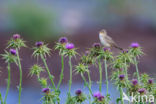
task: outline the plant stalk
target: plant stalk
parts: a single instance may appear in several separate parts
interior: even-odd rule
[[[3,104],[3,101],[1,93],[0,92],[0,96],[1,104]]]
[[[69,95],[71,93],[71,89],[72,81],[72,67],[71,60],[72,56],[69,56],[69,61],[70,73],[69,86]]]
[[[99,68],[100,79],[99,82],[99,90],[101,93],[102,89],[102,68],[100,59],[98,60]]]
[[[136,57],[133,59],[135,60],[135,64],[137,75],[138,82],[140,83],[140,76],[139,72],[138,65]]]
[[[18,104],[20,104],[21,100],[21,96],[22,86],[22,70],[21,63],[18,50],[16,47],[17,57],[18,65],[20,74],[20,78],[19,87],[19,93]]]
[[[46,60],[42,54],[41,57],[41,58],[43,62],[47,72],[50,80],[54,89],[55,91],[56,89],[55,84],[53,80],[53,77],[50,72],[47,64]]]
[[[109,84],[108,79],[108,73],[107,66],[107,62],[106,57],[104,61],[105,66],[105,70],[106,82],[107,94],[108,96],[108,89],[109,85],[107,84]]]
[[[87,82],[85,77],[84,76],[82,72],[81,75],[81,76],[84,81],[85,84],[88,88],[91,95],[92,95],[92,91]]]
[[[62,82],[64,76],[63,71],[64,73],[64,58],[62,54],[61,56],[61,63],[62,67],[61,71],[60,78],[57,88],[58,89],[59,89]]]
[[[90,72],[88,70],[87,74],[88,74],[89,86],[90,91],[91,90],[92,80],[91,82]],[[89,104],[91,104],[91,101],[92,91],[89,96]]]
[[[4,104],[6,104],[6,102],[8,94],[10,87],[10,82],[11,76],[10,72],[11,74],[10,69],[10,63],[8,63],[8,68],[7,66],[8,70],[8,77],[7,84],[7,88],[4,101]]]
[[[120,93],[121,104],[124,104],[123,97],[123,90],[121,86],[119,87]]]

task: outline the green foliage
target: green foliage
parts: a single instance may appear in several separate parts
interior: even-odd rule
[[[9,5],[9,17],[11,18],[12,22],[12,29],[19,32],[20,33],[22,32],[24,35],[31,36],[31,38],[40,38],[51,35],[51,34],[55,32],[55,29],[54,31],[53,26],[54,16],[51,9],[51,11],[48,11],[48,9],[42,8],[38,5],[31,1],[32,2],[22,0],[15,3],[12,3],[12,5]]]

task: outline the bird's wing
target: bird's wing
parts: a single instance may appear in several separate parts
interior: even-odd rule
[[[110,36],[106,36],[105,38],[109,44],[110,44],[114,46],[116,45],[116,44]]]

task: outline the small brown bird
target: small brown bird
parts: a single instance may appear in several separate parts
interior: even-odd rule
[[[124,50],[118,46],[117,45],[110,36],[108,36],[106,31],[107,30],[103,29],[99,32],[99,37],[101,44],[105,47],[110,47],[110,48],[112,47],[122,50]]]

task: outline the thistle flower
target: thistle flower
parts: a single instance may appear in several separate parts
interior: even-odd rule
[[[142,50],[142,49],[138,43],[132,43],[130,46],[130,48],[129,53],[134,57],[138,57],[144,54]]]
[[[93,96],[93,97],[98,98],[101,96],[102,96],[100,92],[98,91],[94,93]]]
[[[21,39],[19,34],[14,34],[12,38],[9,40],[7,48],[11,48],[9,47],[14,48],[16,48],[20,49],[22,47],[26,47],[25,43],[26,42]]]
[[[82,91],[79,89],[75,91],[75,94],[78,96],[82,94]]]
[[[13,55],[16,55],[16,50],[14,49],[10,49],[10,53]]]
[[[138,83],[138,80],[137,79],[133,79],[132,82],[132,83],[135,87]]]
[[[20,39],[20,35],[18,34],[14,34],[13,37],[14,40],[19,39]]]
[[[144,94],[145,94],[146,90],[145,88],[142,88],[138,89],[138,91],[141,95]]]
[[[34,49],[33,56],[37,57],[38,59],[39,56],[43,56],[46,57],[47,55],[50,56],[50,53],[51,49],[47,47],[47,44],[44,44],[44,43],[40,41],[41,42],[36,42],[35,46],[36,45],[37,46],[32,49]]]
[[[77,65],[75,70],[77,74],[78,73],[82,73],[89,72],[88,67],[88,66],[81,63]]]
[[[104,51],[111,51],[111,49],[109,48],[104,48]]]
[[[70,50],[74,48],[75,47],[73,43],[67,43],[65,47],[66,47],[66,49]]]
[[[17,64],[17,61],[16,50],[11,50],[10,48],[10,52],[5,51],[5,54],[2,54],[2,58],[4,59],[6,63],[13,63]]]
[[[40,83],[42,86],[42,87],[46,87],[47,85],[47,79],[45,78],[41,78]]]
[[[62,37],[59,39],[59,43],[63,44],[68,42],[68,39],[66,37]]]
[[[59,50],[59,54],[63,56],[63,55],[67,53],[65,52],[66,50],[66,46],[64,46],[68,43],[68,39],[66,37],[63,37],[59,38],[59,39],[55,46],[55,50]]]
[[[99,43],[94,43],[93,46],[93,48],[97,49],[101,48],[101,44]]]
[[[76,56],[76,53],[77,55],[76,49],[73,43],[67,43],[66,45],[65,43],[65,48],[63,49],[63,53],[62,54],[66,56]]]
[[[153,79],[149,79],[148,82],[149,84],[153,84]]]
[[[49,88],[43,88],[42,91],[44,93],[49,94],[50,90]]]
[[[119,79],[122,80],[124,80],[125,76],[126,75],[119,75]]]
[[[29,73],[32,77],[34,74],[38,76],[41,74],[39,73],[45,70],[40,66],[36,64],[34,65],[30,68],[30,73]]]
[[[103,101],[104,97],[104,95],[103,97],[102,95],[98,97],[99,102],[100,101]]]
[[[130,46],[133,48],[137,48],[141,46],[136,42],[133,43],[132,42]]]
[[[41,40],[40,42],[36,42],[35,45],[38,47],[40,47],[44,44]]]

